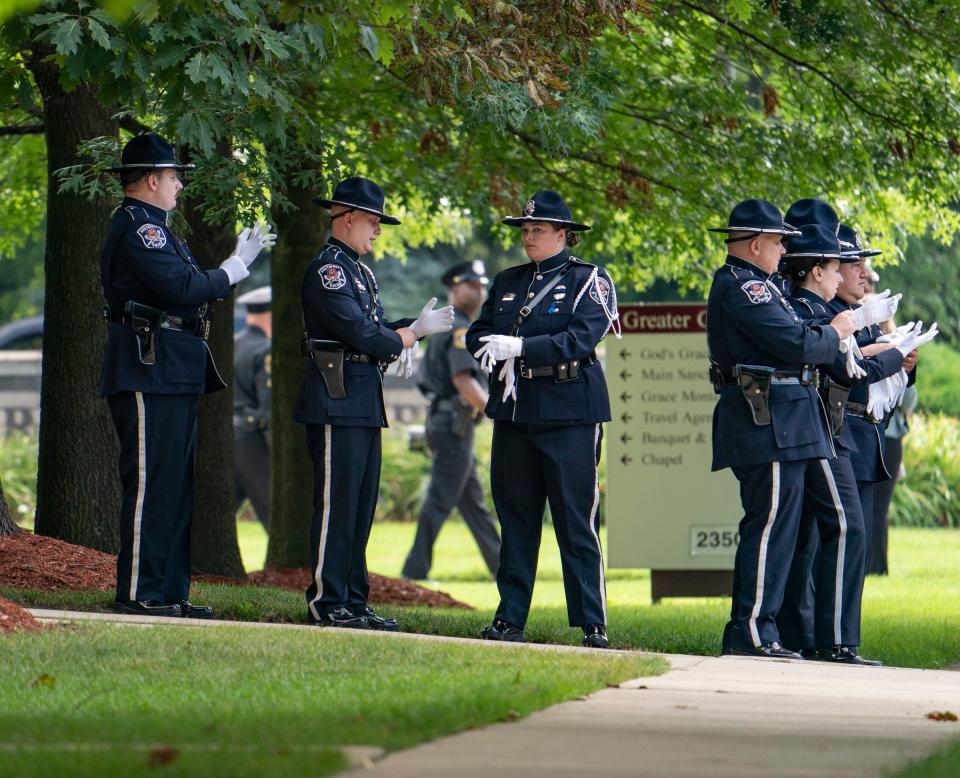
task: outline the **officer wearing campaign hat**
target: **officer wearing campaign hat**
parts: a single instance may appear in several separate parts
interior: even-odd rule
[[[711,230],[727,234],[728,257],[715,273],[708,300],[707,333],[711,378],[719,398],[713,418],[713,471],[730,467],[740,484],[744,515],[740,525],[740,542],[736,553],[731,617],[723,634],[723,653],[768,657],[800,658],[782,646],[775,619],[780,607],[801,515],[806,471],[835,454],[816,390],[815,364],[834,361],[840,339],[853,332],[852,315],[844,314],[823,325],[805,326],[770,278],[784,253],[783,236],[804,237],[785,222],[778,209],[766,200],[752,199],[741,202],[732,210],[727,226]]]
[[[867,385],[900,371],[902,356],[894,349],[871,357],[839,356],[834,362],[821,365],[820,395],[830,418],[836,457],[808,470],[803,515],[783,603],[776,620],[783,645],[813,659],[851,664],[880,664],[857,655],[860,638],[860,609],[864,572],[865,524],[859,499],[852,458],[858,454],[849,423],[844,419],[846,400],[852,387]],[[802,236],[788,240],[783,270],[791,282],[791,304],[801,318],[810,323],[824,323],[834,316],[827,307],[841,285],[840,264],[845,247],[831,226],[812,224],[802,227]],[[847,359],[854,360],[856,369],[851,369]]]
[[[317,198],[314,202],[330,210],[330,238],[306,269],[302,287],[305,329],[303,351],[308,363],[295,410],[295,420],[306,425],[307,440],[314,467],[314,507],[310,536],[313,579],[306,592],[309,622],[314,625],[363,629],[398,630],[397,621],[380,617],[369,606],[366,548],[377,502],[381,460],[381,428],[387,425],[382,390],[382,371],[397,359],[408,375],[419,337],[451,330],[454,313],[449,306],[435,311],[436,297],[426,303],[417,319],[386,320],[374,272],[359,258],[370,252],[383,224],[398,225],[400,220],[385,213],[383,190],[369,179],[353,177],[340,182],[330,198]]]
[[[167,227],[167,213],[175,208],[182,186],[177,173],[195,167],[178,163],[172,145],[152,132],[132,138],[123,149],[120,165],[109,169],[119,175],[124,192],[123,202],[114,212],[101,254],[101,276],[109,327],[98,392],[107,398],[120,443],[120,549],[117,562],[117,611],[167,616],[212,617],[212,610],[188,602],[197,395],[225,389],[206,343],[209,332],[208,303],[230,295],[231,287],[249,275],[248,268],[263,248],[271,247],[276,236],[260,225],[241,231],[233,254],[213,270],[203,270],[185,243]]]
[[[239,508],[244,499],[249,499],[254,511],[266,530],[269,526],[270,487],[271,469],[269,441],[272,396],[271,357],[272,317],[272,291],[270,286],[263,286],[238,296],[236,302],[246,308],[246,327],[234,337],[234,440],[235,508]]]
[[[486,296],[488,280],[484,263],[479,259],[460,263],[447,270],[441,279],[448,290],[448,300],[454,309],[453,330],[449,333],[439,333],[429,338],[417,382],[420,389],[430,401],[426,422],[426,437],[432,453],[430,482],[420,511],[415,539],[402,568],[403,577],[410,579],[426,579],[431,568],[434,543],[443,523],[454,508],[459,510],[474,538],[491,575],[496,575],[499,560],[500,540],[494,519],[486,507],[483,490],[477,474],[474,450],[474,429],[482,414],[488,398],[487,390],[478,380],[481,376],[480,366],[467,349],[465,337]]]
[[[833,207],[824,201],[814,198],[804,198],[793,203],[788,209],[784,216],[784,222],[794,229],[798,230],[802,227],[809,224],[818,224],[828,226],[836,235],[839,219]],[[790,292],[789,282],[783,271],[782,262],[777,272],[771,276],[771,280],[778,286],[783,294],[789,296]]]
[[[561,555],[569,625],[582,628],[584,645],[601,648],[608,646],[606,598],[602,551],[599,537],[597,464],[599,460],[603,422],[610,421],[609,393],[595,349],[611,328],[619,335],[616,295],[607,271],[571,255],[569,250],[589,226],[576,221],[558,193],[542,189],[525,202],[520,215],[505,218],[503,223],[521,228],[524,247],[531,262],[504,270],[494,278],[490,295],[466,335],[467,348],[491,375],[486,413],[494,422],[490,483],[503,537],[497,581],[501,599],[492,624],[482,631],[484,639],[521,641],[531,602],[545,505],[548,500]]]

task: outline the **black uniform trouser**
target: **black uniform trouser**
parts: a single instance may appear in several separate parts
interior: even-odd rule
[[[251,432],[235,429],[234,437],[235,505],[235,511],[239,508],[244,499],[249,499],[258,518],[265,529],[269,529],[270,485],[271,469],[270,450],[265,435],[260,432]]]
[[[381,463],[381,429],[377,427],[354,427],[308,424],[306,428],[307,442],[314,467],[314,508],[310,536],[313,579],[305,594],[311,618],[319,619],[335,608],[346,607],[360,616],[367,605],[369,586],[366,562],[366,549],[377,503]]]
[[[549,426],[496,421],[494,425],[491,466],[491,484],[493,499],[501,526],[502,542],[497,582],[501,600],[495,617],[522,628],[526,625],[536,575],[545,504],[548,499],[560,553],[570,627],[607,623],[605,581],[599,531],[599,487],[597,469],[601,448],[602,428],[600,424]]]
[[[858,646],[860,641],[860,618],[864,571],[865,528],[855,478],[849,454],[840,450],[836,459],[822,460],[808,468],[802,515],[795,552],[791,565],[783,602],[776,619],[782,645],[794,650],[830,647],[834,645]]]
[[[491,575],[496,576],[499,561],[500,541],[493,517],[486,507],[483,491],[476,470],[474,451],[474,427],[470,427],[462,437],[443,429],[434,429],[427,419],[427,439],[432,452],[431,473],[426,496],[420,511],[414,542],[404,564],[402,573],[406,578],[419,579],[426,578],[432,565],[433,547],[442,525],[454,507],[460,511],[478,546]]]
[[[886,440],[885,462],[892,478],[875,484],[874,489],[874,520],[871,535],[868,539],[869,549],[867,557],[867,574],[875,574],[884,575],[888,574],[888,543],[889,523],[888,514],[893,494],[899,475],[903,453],[903,442],[901,438],[888,438]]]
[[[194,463],[196,444],[197,396],[123,392],[107,397],[120,445],[119,468],[122,492],[120,516],[120,549],[117,561],[117,601],[146,600],[173,603],[188,599],[190,580],[190,532],[193,507]]]

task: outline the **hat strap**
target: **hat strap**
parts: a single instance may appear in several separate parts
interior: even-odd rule
[[[347,210],[343,211],[339,213],[330,217],[330,221],[331,223],[338,218],[347,214],[355,212],[358,209],[352,207]]]
[[[724,242],[729,245],[730,244],[745,241],[751,241],[763,234],[759,232],[755,232],[751,234],[744,237],[736,238],[727,238]]]

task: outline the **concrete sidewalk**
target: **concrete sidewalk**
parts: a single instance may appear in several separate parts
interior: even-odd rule
[[[659,677],[641,679],[599,692],[583,700],[556,705],[522,720],[465,732],[387,756],[368,769],[349,772],[350,776],[430,777],[455,775],[459,778],[502,776],[738,776],[883,776],[960,738],[960,724],[927,720],[928,712],[950,710],[960,714],[960,675],[952,672],[886,668],[840,667],[818,663],[736,658],[669,657],[675,669]]]

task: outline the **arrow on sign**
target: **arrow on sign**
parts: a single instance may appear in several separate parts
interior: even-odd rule
[[[630,352],[625,348],[619,352],[620,357],[625,360],[626,359],[627,359],[631,356],[631,352]]]
[[[621,379],[625,381],[629,379],[632,375],[628,370],[625,369],[621,371],[619,375],[620,375]]]
[[[620,395],[620,399],[625,403],[632,399],[632,395],[625,391]]]
[[[628,465],[632,460],[633,462],[632,457],[630,457],[627,453],[623,454],[621,458],[621,462],[625,465]]]
[[[621,435],[620,439],[625,445],[632,441],[633,437],[626,432],[625,432]]]
[[[633,419],[632,415],[627,412],[626,412],[621,415],[621,419],[624,424],[628,423]]]

